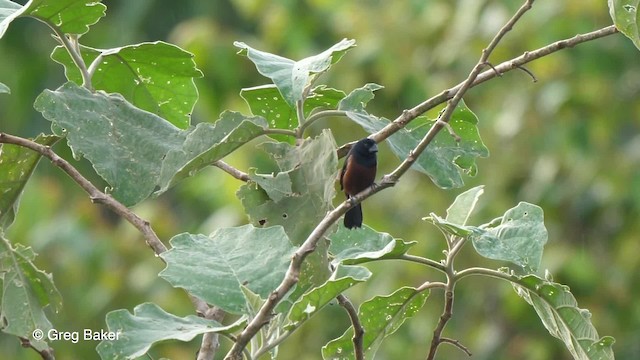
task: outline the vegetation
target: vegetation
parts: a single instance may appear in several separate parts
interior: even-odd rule
[[[640,176],[637,170],[637,124],[633,123],[639,72],[633,61],[640,43],[636,2],[608,1],[609,8],[580,3],[601,26],[593,26],[569,4],[540,4],[527,0],[519,7],[483,2],[453,4],[435,1],[397,4],[315,3],[252,5],[243,1],[180,6],[182,13],[146,1],[115,3],[113,21],[100,1],[42,0],[22,4],[0,0],[0,244],[2,353],[18,358],[77,358],[129,359],[149,357],[252,359],[271,357],[304,359],[439,358],[613,359],[638,357],[637,276],[634,235],[640,200],[633,190]],[[377,183],[347,202],[336,187],[340,159],[364,135],[381,144]],[[182,17],[172,29],[147,29],[167,41],[148,42],[138,21],[151,13]],[[350,207],[364,199],[365,227],[346,230],[339,220]],[[548,27],[552,15],[575,19],[576,28],[563,21]],[[48,47],[55,66],[43,65]],[[41,41],[47,27],[53,40]],[[197,14],[216,13],[215,21]],[[132,45],[109,46],[118,40]]]

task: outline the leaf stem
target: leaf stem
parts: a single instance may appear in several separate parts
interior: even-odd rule
[[[296,131],[297,136],[301,138],[305,130],[312,124],[316,121],[320,119],[328,117],[332,117],[345,116],[347,112],[340,110],[324,110],[311,114],[304,123],[300,125]]]

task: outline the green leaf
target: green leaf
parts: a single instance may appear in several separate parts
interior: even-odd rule
[[[2,83],[0,83],[0,93],[5,93],[10,94],[10,92],[11,92],[9,87]]]
[[[291,185],[291,180],[288,173],[284,172],[281,172],[276,175],[270,174],[257,174],[254,168],[249,173],[249,178],[261,187],[265,191],[269,198],[276,203],[285,197],[292,195]]]
[[[117,94],[108,95],[101,92],[93,93],[70,82],[55,91],[46,90],[36,99],[35,108],[56,125],[65,129],[68,142],[76,158],[83,155],[92,163],[95,171],[113,187],[113,196],[128,206],[135,204],[149,196],[156,186],[165,155],[172,149],[180,149],[187,135],[171,124],[153,114],[137,109]]]
[[[358,266],[349,266],[339,265],[328,280],[323,284],[310,290],[294,303],[288,315],[288,319],[289,323],[284,328],[290,330],[298,327],[305,321],[315,314],[337,297],[341,293],[357,284],[365,281],[370,278],[371,273],[368,269]]]
[[[383,86],[373,83],[368,83],[362,87],[354,90],[350,93],[345,98],[340,101],[339,106],[339,110],[351,111],[360,113],[364,113],[366,105],[374,98],[374,92],[383,88]]]
[[[608,4],[611,17],[617,29],[630,39],[631,39],[636,47],[640,50],[640,33],[639,28],[640,16],[638,10],[640,4],[640,0],[608,0]]]
[[[179,147],[170,149],[162,164],[159,181],[160,189],[156,194],[163,192],[179,181],[194,174],[203,168],[222,158],[251,140],[264,133],[268,125],[263,117],[249,117],[236,112],[225,111],[214,124],[206,123],[201,123],[185,133],[184,143]]]
[[[447,210],[447,215],[446,220],[449,222],[461,225],[465,225],[471,213],[474,209],[480,197],[484,192],[484,186],[480,185],[470,189],[458,195],[451,206]]]
[[[335,182],[337,175],[337,165],[336,144],[329,130],[325,130],[318,137],[304,140],[298,147],[284,143],[266,142],[260,146],[274,159],[281,173],[286,173],[291,181],[291,193],[283,195],[277,203],[261,188],[251,181],[241,187],[236,193],[254,226],[267,226],[282,225],[292,244],[301,245],[314,228],[333,207],[332,202],[335,195]],[[329,277],[326,241],[320,241],[315,252],[306,257],[296,289],[287,301],[296,299],[311,287],[321,285]],[[277,311],[285,311],[290,302],[285,302]]]
[[[355,46],[355,41],[344,39],[322,53],[304,59],[297,62],[280,56],[254,49],[241,42],[235,42],[234,45],[241,49],[240,54],[245,55],[255,64],[259,73],[266,77],[270,78],[277,87],[282,96],[291,107],[295,106],[296,102],[302,100],[304,95],[304,90],[312,81],[314,76],[328,70],[331,65],[335,63],[351,48]]]
[[[445,130],[439,132],[434,139],[413,165],[412,169],[422,172],[429,176],[436,185],[444,189],[462,187],[464,184],[461,173],[474,177],[478,170],[475,163],[475,157],[486,157],[490,154],[480,138],[477,126],[478,120],[474,113],[467,108],[462,100],[452,115],[450,123],[452,128],[461,139],[459,143]],[[418,118],[413,121],[405,128],[400,130],[391,136],[387,140],[393,152],[401,159],[405,159],[427,133],[436,121],[424,118]],[[389,124],[389,120],[371,115],[346,102],[341,105],[349,118],[360,125],[369,133],[377,132]]]
[[[112,311],[107,314],[106,319],[109,331],[118,339],[102,341],[96,349],[102,359],[114,360],[119,359],[134,359],[144,355],[154,343],[166,340],[172,340],[189,341],[198,335],[211,332],[230,334],[241,329],[246,325],[246,319],[242,318],[230,325],[224,326],[212,320],[208,320],[191,314],[182,318],[168,313],[153,303],[145,303],[135,307],[133,314],[123,309]]]
[[[43,339],[37,340],[32,337],[34,330],[39,329],[46,333],[52,326],[43,310],[51,304],[57,312],[61,305],[61,296],[53,282],[52,276],[38,269],[33,262],[36,255],[30,247],[25,247],[19,244],[13,247],[0,231],[0,280],[2,284],[2,298],[0,302],[0,323],[2,323],[2,332],[29,339],[31,343],[36,349],[41,350],[48,348],[47,344]]]
[[[168,265],[159,275],[176,287],[183,288],[206,301],[231,313],[245,313],[247,308],[245,296],[239,286],[244,285],[252,291],[265,298],[277,287],[282,280],[290,262],[290,257],[295,249],[290,243],[282,227],[256,228],[250,225],[220,229],[208,236],[183,233],[175,236],[171,240],[172,249],[160,255]]]
[[[0,0],[0,39],[4,35],[10,23],[21,14],[22,6],[14,2],[7,0]]]
[[[27,16],[34,17],[48,24],[49,26],[57,28],[62,32],[66,34],[73,34],[82,35],[89,31],[89,27],[99,21],[105,14],[106,6],[98,0],[30,0],[22,9],[19,16]]]
[[[499,224],[486,224],[479,227],[469,227],[472,231],[470,237],[477,252],[484,257],[497,260],[505,260],[520,266],[527,270],[536,271],[540,263],[544,246],[547,241],[548,235],[544,223],[543,210],[538,206],[521,201],[517,206],[505,212]]]
[[[0,228],[6,228],[12,223],[19,204],[19,199],[24,187],[31,176],[41,157],[39,153],[21,146],[6,143],[0,145],[0,195]],[[51,146],[60,139],[59,137],[40,134],[34,141],[42,145]]]
[[[251,88],[242,89],[240,94],[251,109],[252,114],[264,117],[268,122],[271,128],[294,130],[298,124],[297,116],[294,110],[284,99],[275,85],[270,84]],[[323,108],[335,109],[339,101],[346,95],[341,91],[323,86],[319,86],[311,90],[305,101],[304,106],[304,112],[305,116],[309,115],[312,110]],[[274,134],[269,136],[277,140],[292,143],[296,140],[290,136]]]
[[[81,47],[82,56],[87,64],[92,63],[100,55],[101,57],[92,77],[92,84],[95,88],[111,93],[118,93],[138,108],[151,112],[167,120],[179,128],[186,129],[190,123],[191,113],[199,95],[193,79],[203,76],[193,60],[193,54],[174,45],[159,41],[151,43],[144,43],[105,50],[99,50],[87,47]],[[53,60],[63,65],[68,79],[81,85],[82,79],[79,72],[67,51],[59,45],[54,50],[51,56]]]
[[[340,263],[351,265],[363,263],[376,260],[389,259],[397,259],[406,253],[410,247],[416,244],[416,241],[406,242],[400,239],[394,239],[390,234],[378,232],[365,225],[362,228],[354,230],[347,229],[342,226],[333,234],[329,236],[331,243],[329,250],[334,256],[333,263]]]
[[[533,307],[544,325],[551,335],[563,341],[569,351],[575,359],[596,360],[614,359],[612,347],[615,341],[611,336],[600,337],[591,321],[591,315],[588,310],[579,308],[576,300],[567,286],[542,279],[533,275],[528,275],[517,280],[514,288],[518,294]]]
[[[421,291],[408,287],[404,287],[388,296],[377,296],[363,303],[358,311],[358,315],[361,320],[364,331],[363,346],[366,359],[373,359],[375,354],[381,343],[386,337],[394,333],[404,322],[408,318],[412,317],[421,309],[429,295],[429,291]],[[322,348],[323,359],[355,359],[352,341],[353,335],[353,328],[351,327],[339,338],[331,341]]]
[[[448,221],[440,217],[434,213],[431,213],[429,216],[422,219],[429,221],[436,226],[439,230],[445,234],[451,235],[463,238],[467,238],[472,232],[469,227],[456,224]]]

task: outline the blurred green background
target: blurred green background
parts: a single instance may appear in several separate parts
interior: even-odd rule
[[[615,336],[617,359],[640,359],[640,271],[639,248],[640,214],[640,101],[640,53],[623,35],[615,35],[557,53],[527,65],[540,81],[534,84],[525,72],[513,71],[471,90],[464,100],[480,119],[480,132],[492,155],[479,161],[479,174],[462,189],[446,191],[436,188],[425,175],[410,172],[393,188],[380,193],[363,204],[368,225],[406,240],[418,240],[413,252],[439,260],[445,243],[437,231],[419,219],[433,212],[442,215],[457,194],[474,185],[486,184],[485,193],[471,222],[486,223],[523,200],[543,207],[549,236],[541,268],[550,270],[556,281],[569,285],[581,306],[589,309],[599,334]],[[345,37],[355,39],[358,45],[320,81],[347,92],[370,81],[386,86],[368,106],[371,113],[393,119],[404,110],[464,79],[487,43],[520,4],[512,1],[459,0],[363,1],[318,0],[269,2],[246,0],[195,1],[105,0],[107,15],[80,40],[86,45],[105,49],[145,41],[168,40],[192,52],[205,77],[196,81],[201,95],[194,112],[194,122],[212,122],[225,109],[249,112],[239,95],[240,89],[266,83],[247,59],[236,55],[235,39],[257,48],[295,59],[318,53]],[[8,231],[7,238],[34,247],[38,267],[52,273],[65,302],[62,311],[49,317],[58,331],[104,330],[105,313],[150,301],[182,317],[194,311],[185,294],[156,276],[163,266],[133,228],[88,199],[78,186],[44,160],[25,190],[16,222]],[[475,278],[457,287],[454,315],[444,333],[468,346],[476,359],[571,359],[563,344],[548,334],[531,308],[506,283]],[[45,26],[29,19],[18,19],[0,41],[0,79],[13,93],[0,95],[0,130],[27,138],[49,130],[49,124],[32,108],[33,99],[45,88],[55,89],[65,81],[62,68],[47,57],[55,44]],[[247,223],[235,194],[240,182],[213,168],[181,183],[160,198],[143,202],[134,211],[150,221],[163,241],[182,231],[208,233],[220,227]],[[495,64],[562,38],[611,25],[606,1],[538,1],[504,40],[490,59]],[[442,306],[442,292],[433,292],[424,309],[381,346],[377,359],[424,358]],[[281,346],[280,359],[320,359],[320,346],[343,333],[349,321],[342,311],[330,306]],[[373,279],[347,293],[357,305],[375,294],[388,294],[401,286],[441,280],[435,271],[406,263],[387,262],[371,265]],[[152,358],[194,359],[199,343],[167,342],[151,349]],[[94,342],[52,343],[59,359],[97,359]],[[314,127],[311,132],[330,126],[339,144],[366,136],[362,129],[344,119],[335,118]],[[225,160],[242,169],[267,166],[265,157],[248,145]],[[34,352],[20,347],[18,339],[0,334],[0,353],[3,359],[39,359]],[[455,263],[459,268],[481,265],[496,268],[505,264],[482,259],[468,246]],[[383,143],[378,174],[392,170],[400,162]],[[464,353],[446,344],[440,348],[438,359],[465,359]],[[104,185],[84,159],[75,163],[91,181]],[[71,160],[66,144],[58,144],[54,150]]]

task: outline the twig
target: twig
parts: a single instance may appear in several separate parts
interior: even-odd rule
[[[198,352],[197,360],[212,360],[214,357],[220,344],[219,341],[219,337],[218,333],[210,332],[204,334],[201,342],[201,346]],[[210,307],[204,315],[205,318],[219,322],[223,322],[222,321],[225,315],[224,311],[220,309],[215,307]]]
[[[356,360],[364,360],[364,351],[363,346],[364,330],[359,319],[357,311],[354,306],[348,298],[344,294],[339,294],[337,297],[338,303],[345,309],[348,314],[354,329],[354,335],[352,340],[354,345],[354,352]]]
[[[12,144],[28,148],[39,153],[50,160],[53,164],[61,169],[71,177],[89,196],[92,202],[102,204],[107,207],[126,220],[141,232],[147,244],[154,252],[157,256],[168,250],[151,227],[149,222],[141,218],[136,214],[111,196],[99,190],[76,169],[68,162],[53,152],[49,146],[42,145],[30,140],[0,132],[0,143]],[[216,316],[224,316],[224,312],[214,307],[210,308],[206,302],[190,294],[188,295],[197,312],[204,315],[206,319],[215,319]],[[213,359],[213,354],[208,359]]]
[[[448,343],[453,345],[461,350],[466,353],[467,356],[471,357],[473,355],[472,354],[468,348],[461,344],[459,340],[447,338],[445,337],[441,337],[440,339],[441,343]]]
[[[37,352],[41,357],[44,360],[55,360],[54,351],[52,348],[48,347],[46,349],[40,350],[39,350],[34,346],[33,345],[29,339],[21,337],[19,337],[22,347],[26,348],[30,348]]]
[[[214,167],[215,166],[226,172],[235,178],[242,181],[246,182],[250,179],[248,174],[241,171],[233,167],[225,162],[221,160],[218,160],[213,163]]]
[[[305,258],[313,251],[324,234],[351,206],[350,202],[345,201],[325,216],[294,254],[289,267],[283,280],[271,294],[257,314],[238,337],[236,342],[226,355],[225,360],[241,360],[242,352],[250,340],[269,319],[274,308],[284,296],[298,281],[301,266]],[[467,85],[467,81],[447,90],[409,110],[404,111],[397,119],[371,137],[378,142],[382,141],[403,127],[409,122],[430,109],[454,97],[466,85],[465,91],[496,76],[494,70],[488,70],[479,74]],[[504,73],[524,64],[564,48],[571,47],[583,42],[592,40],[613,34],[617,32],[614,26],[610,26],[584,35],[578,35],[570,39],[562,40],[534,51],[528,52],[517,58],[502,63],[495,67],[498,73]],[[353,199],[356,203],[360,202],[376,193],[394,185],[397,180],[413,163],[417,154],[413,153],[408,157],[413,159],[410,163],[406,163],[402,169],[384,177],[378,186],[371,187],[356,195]],[[441,127],[441,126],[427,134],[424,140],[424,147],[431,142]],[[343,150],[346,145],[338,150],[339,155],[347,152]]]

